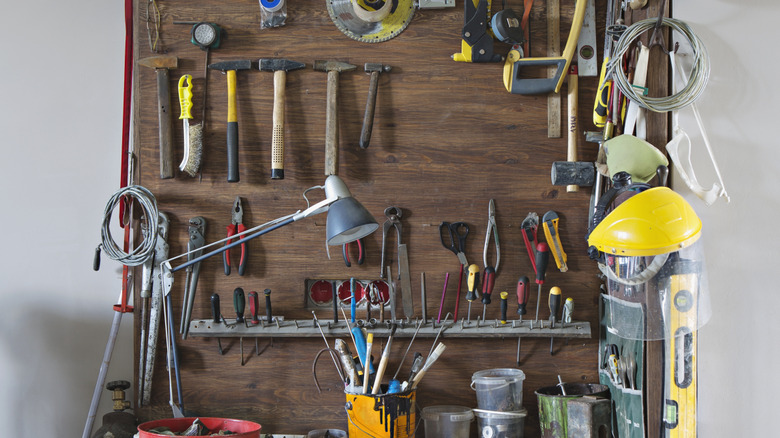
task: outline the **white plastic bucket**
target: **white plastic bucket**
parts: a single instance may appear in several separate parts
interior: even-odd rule
[[[503,412],[475,409],[474,412],[477,417],[478,431],[478,436],[483,437],[522,438],[524,438],[524,426],[527,413],[527,409],[511,412]]]
[[[457,406],[444,405],[440,406],[430,406],[423,409],[422,414],[425,424],[425,438],[469,438],[470,425],[474,418],[474,414],[470,408],[462,406]]]
[[[523,383],[525,376],[522,370],[513,368],[499,368],[479,371],[473,374],[471,387],[476,391],[478,408],[483,410],[504,412],[509,411],[514,412],[523,409],[522,403],[523,401]]]

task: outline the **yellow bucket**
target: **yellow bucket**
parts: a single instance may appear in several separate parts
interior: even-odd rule
[[[416,427],[415,415],[416,405],[416,388],[405,392],[390,394],[360,394],[346,393],[346,410],[348,418],[348,430],[350,438],[413,438]]]

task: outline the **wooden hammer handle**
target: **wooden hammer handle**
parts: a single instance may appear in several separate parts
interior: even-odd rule
[[[272,154],[271,161],[272,165],[271,176],[272,179],[284,179],[284,122],[285,100],[286,74],[285,70],[278,70],[274,72],[274,102],[272,120],[273,127],[272,140]]]
[[[337,117],[338,113],[337,104],[338,84],[339,72],[332,70],[328,71],[327,90],[326,125],[325,152],[325,176],[337,175],[338,163],[338,124]]]
[[[159,136],[160,168],[160,176],[162,180],[174,177],[173,140],[172,110],[170,103],[170,95],[169,72],[168,68],[156,68],[157,87]]]
[[[568,114],[568,138],[567,161],[575,163],[578,159],[577,149],[578,133],[578,119],[577,115],[578,97],[578,75],[575,66],[568,76],[568,94],[567,98]],[[567,185],[566,192],[577,192],[579,188],[577,185]]]
[[[373,123],[376,103],[376,99],[378,86],[379,72],[373,71],[370,76],[369,92],[364,114],[363,122],[359,144],[361,148],[366,149],[369,145],[370,140],[372,133]]]

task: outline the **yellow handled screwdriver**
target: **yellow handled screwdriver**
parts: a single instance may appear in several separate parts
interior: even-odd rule
[[[556,317],[560,308],[561,304],[561,289],[556,286],[551,288],[549,293],[548,304],[550,311],[550,315],[549,319],[551,323],[551,329],[555,328]],[[551,336],[550,351],[550,355],[554,354],[553,353],[553,343],[555,337]]]
[[[471,264],[468,269],[469,272],[467,285],[468,289],[467,293],[466,298],[469,304],[468,305],[467,322],[470,322],[470,314],[472,302],[477,299],[477,295],[476,291],[479,277],[479,267],[475,264]]]

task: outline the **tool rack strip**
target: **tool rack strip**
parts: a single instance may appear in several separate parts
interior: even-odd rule
[[[171,257],[186,252],[188,220],[198,215],[206,219],[206,243],[224,239],[234,198],[242,197],[245,224],[249,227],[307,208],[301,193],[324,182],[326,75],[311,68],[316,59],[337,59],[359,66],[358,70],[339,75],[339,174],[354,195],[382,225],[384,208],[395,206],[404,211],[402,243],[407,244],[416,314],[396,333],[408,340],[425,305],[428,316],[438,311],[446,273],[450,275],[443,313],[454,311],[458,269],[457,257],[442,247],[436,230],[442,221],[463,221],[471,226],[465,252],[470,263],[481,265],[489,199],[494,199],[501,246],[501,264],[485,322],[465,321],[466,303],[462,298],[457,322],[433,323],[427,318],[412,349],[427,352],[439,330],[447,348],[416,389],[419,406],[450,404],[477,406],[470,387],[472,373],[482,369],[516,367],[525,371],[526,434],[538,436],[537,406],[532,391],[558,380],[598,382],[597,343],[589,331],[598,324],[599,281],[595,264],[585,254],[590,188],[571,193],[550,184],[550,163],[566,159],[566,138],[548,138],[547,96],[510,95],[502,85],[502,63],[464,63],[452,61],[452,54],[460,50],[464,1],[451,8],[416,11],[406,31],[388,41],[370,45],[349,39],[330,20],[325,0],[289,1],[286,26],[261,30],[258,1],[140,0],[135,2],[134,59],[164,54],[178,57],[178,66],[170,71],[170,89],[175,91],[180,75],[193,75],[193,124],[205,114],[202,173],[193,178],[177,171],[172,179],[159,178],[157,86],[154,70],[139,66],[134,69],[134,111],[135,183],[149,188],[170,220],[169,244]],[[324,345],[312,325],[311,310],[303,306],[307,278],[374,278],[380,266],[382,229],[365,239],[365,263],[346,268],[338,247],[325,248],[326,214],[289,225],[249,242],[247,274],[225,276],[220,256],[202,262],[190,336],[177,341],[184,409],[203,415],[246,419],[261,423],[265,432],[303,433],[324,427],[346,428],[343,385],[322,360],[317,374],[323,391],[318,393],[311,381],[311,362]],[[515,289],[519,276],[534,277],[519,227],[528,212],[557,211],[561,227],[559,235],[569,257],[567,273],[559,272],[551,261],[541,298],[540,320],[548,320],[547,297],[551,285],[576,301],[575,322],[565,327],[531,327],[517,324]],[[306,68],[288,73],[286,86],[285,179],[271,181],[273,74],[256,70],[237,73],[240,183],[226,182],[227,89],[225,75],[204,69],[204,62],[282,57],[306,63]],[[247,291],[273,289],[273,312],[280,322],[221,331],[209,326],[211,293],[223,295],[222,310],[230,322],[230,295],[237,286]],[[380,75],[372,140],[367,150],[358,146],[369,78],[361,69],[366,61],[391,65],[393,71]],[[157,360],[151,402],[134,409],[139,421],[170,417],[166,360]],[[204,52],[191,43],[190,23],[216,22],[226,31],[219,48]],[[530,11],[531,55],[546,55],[546,3],[537,0]],[[580,131],[596,130],[589,122],[597,78],[580,78]],[[345,323],[331,323],[334,315],[326,309],[316,311],[327,337],[348,337]],[[158,53],[150,51],[147,16],[151,4],[160,11]],[[183,277],[177,273],[171,294],[176,328],[180,322],[184,289]],[[264,337],[256,354],[238,359],[236,337]],[[664,145],[666,126],[663,117],[648,115],[649,141]],[[173,93],[175,163],[181,162],[183,138]],[[561,1],[561,42],[567,41],[574,4]],[[508,324],[497,324],[500,291],[510,292]],[[598,52],[602,52],[605,0],[596,0]],[[579,139],[579,160],[594,162],[598,145],[586,143],[582,134]],[[394,343],[388,370],[399,366],[407,342]],[[421,304],[417,279],[426,273],[428,301]],[[377,324],[375,343],[383,343],[388,333],[386,325]],[[396,273],[395,233],[388,256]],[[140,345],[140,319],[135,317],[136,356]],[[530,293],[529,314],[536,305],[535,283]],[[158,359],[166,356],[163,340],[157,346]],[[509,47],[496,42],[495,52],[505,54]],[[482,314],[482,303],[474,301],[473,315]],[[549,337],[570,339],[557,341],[551,356]],[[653,17],[655,0],[643,12]],[[523,338],[517,365],[518,338]],[[215,338],[225,337],[218,351]],[[522,8],[519,2],[507,2],[511,7]],[[135,309],[142,307],[136,292]]]

